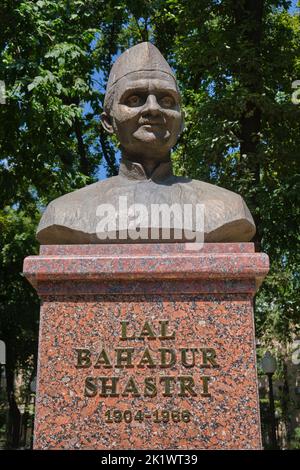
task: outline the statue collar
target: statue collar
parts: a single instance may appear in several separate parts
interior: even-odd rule
[[[148,177],[142,165],[142,164],[135,162],[122,158],[120,165],[119,171],[119,175],[127,178],[131,180],[151,180],[155,182],[161,182],[171,176],[173,176],[172,164],[171,160],[166,162],[160,163],[155,167],[150,177]]]

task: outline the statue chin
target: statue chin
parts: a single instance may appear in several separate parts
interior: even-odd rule
[[[158,147],[167,142],[168,142],[171,136],[169,131],[163,129],[155,128],[148,126],[143,126],[137,130],[133,135],[134,138],[141,143],[147,143],[156,144]]]

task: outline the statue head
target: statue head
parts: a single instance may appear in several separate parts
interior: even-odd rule
[[[111,70],[107,86],[102,117],[102,123],[107,132],[116,134],[120,142],[122,152],[129,158],[136,158],[142,161],[149,159],[160,161],[168,158],[171,149],[176,143],[183,126],[183,122],[180,104],[180,96],[175,77],[170,67],[157,48],[149,42],[144,42],[125,51],[116,61]]]

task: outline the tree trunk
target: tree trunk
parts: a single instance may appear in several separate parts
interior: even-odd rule
[[[90,166],[83,138],[81,124],[78,118],[75,118],[74,125],[75,132],[77,141],[78,151],[80,159],[80,170],[84,175],[89,176],[90,174]]]
[[[8,424],[8,446],[15,449],[19,447],[20,433],[21,419],[21,415],[17,405],[15,397],[14,382],[14,371],[8,363],[6,369],[7,393],[8,401],[9,405]],[[9,350],[8,353],[9,356]]]
[[[240,143],[240,158],[239,173],[242,178],[247,170],[252,174],[252,180],[251,184],[257,189],[260,184],[260,159],[259,150],[261,130],[261,110],[255,98],[261,94],[263,89],[261,63],[261,46],[264,5],[264,0],[243,0],[245,1],[235,2],[234,6],[236,27],[241,30],[240,38],[243,42],[249,51],[249,54],[235,71],[243,89],[247,91],[249,98],[245,104],[245,108],[240,118],[240,131],[239,135]],[[262,235],[260,231],[260,215],[258,210],[254,216],[257,228],[257,232],[254,240],[256,245],[257,250],[260,250],[261,239]],[[252,207],[258,208],[257,192],[254,189],[251,203]]]
[[[285,358],[289,356],[288,355],[287,351],[285,351],[285,355],[283,361],[283,385],[281,401],[282,408],[283,418],[286,434],[286,441],[288,449],[290,445],[292,432],[291,431],[290,406],[290,397],[288,377],[288,371],[287,364]]]

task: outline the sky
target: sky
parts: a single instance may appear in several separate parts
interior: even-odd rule
[[[299,5],[299,2],[298,0],[292,0],[292,3],[290,8],[289,11],[293,13],[296,11],[297,8],[297,6],[298,4]],[[298,6],[298,7],[299,9],[299,6]]]

